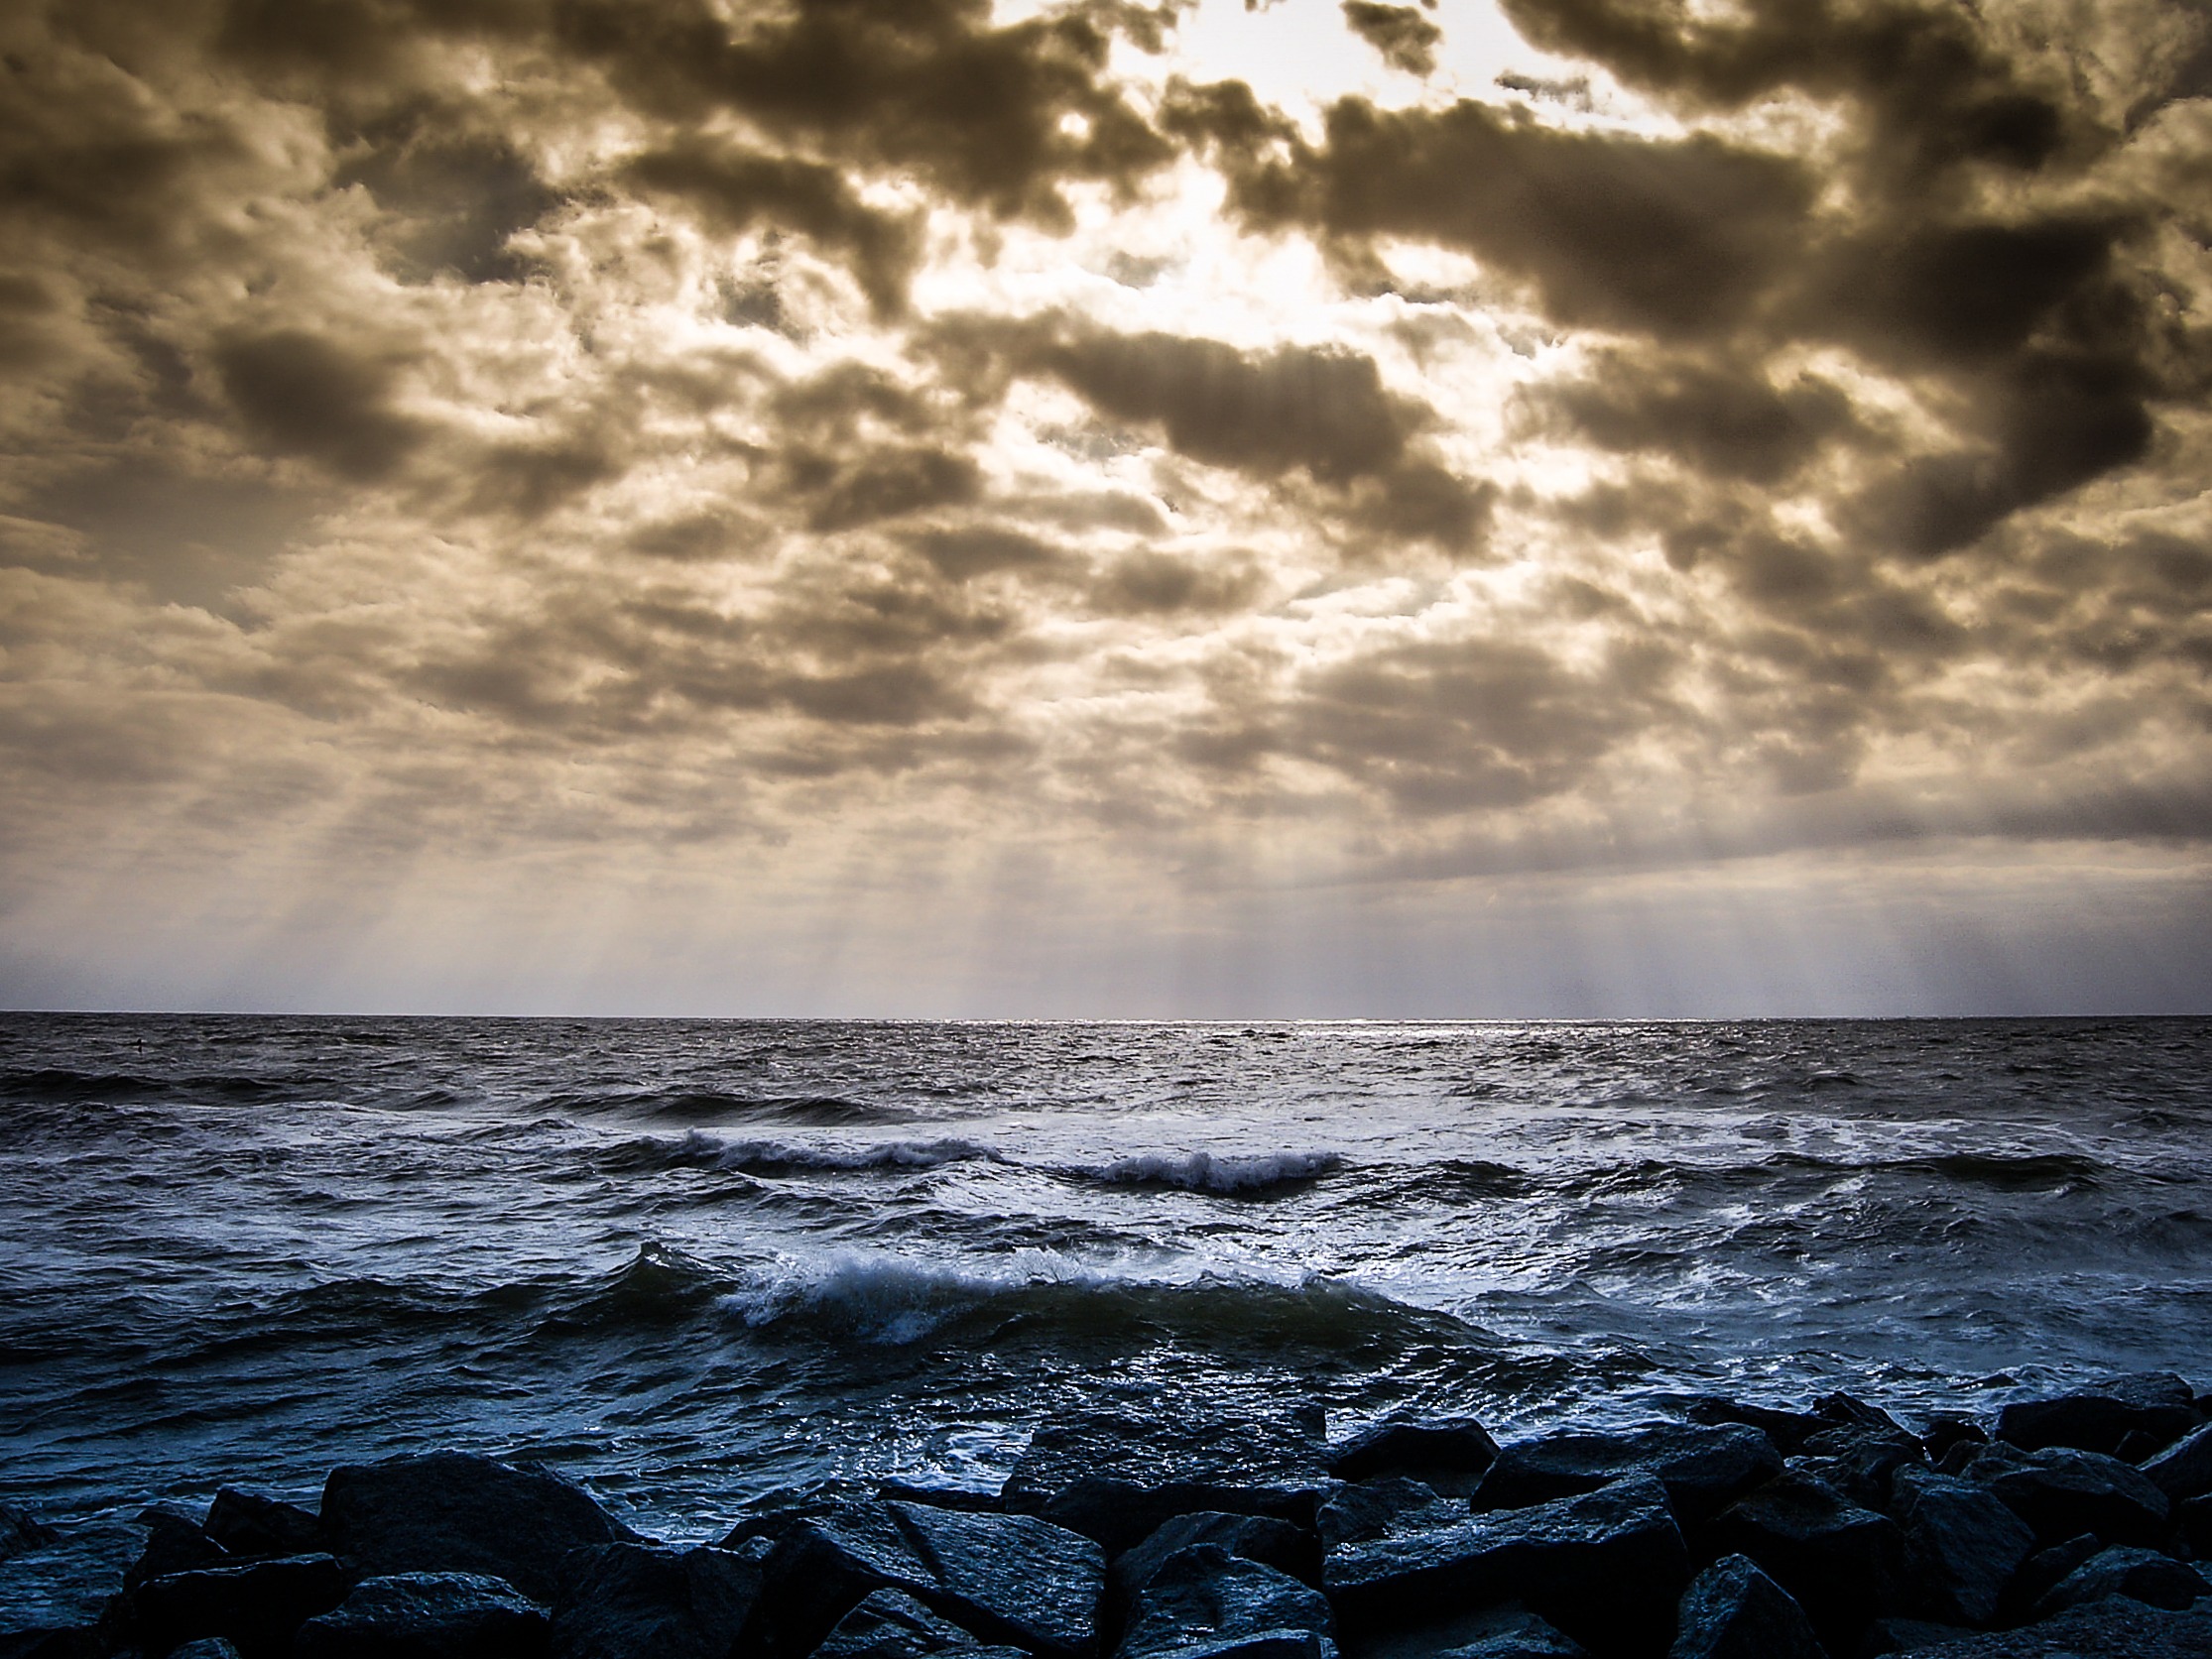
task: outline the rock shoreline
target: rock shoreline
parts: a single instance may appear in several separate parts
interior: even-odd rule
[[[1895,1652],[1957,1659],[2212,1659],[2212,1400],[2170,1373],[2146,1373],[2005,1408],[1992,1422],[1947,1415],[1911,1427],[1845,1393],[1791,1410],[1715,1398],[1690,1401],[1679,1418],[1620,1432],[1558,1431],[1502,1446],[1472,1417],[1396,1420],[1331,1443],[1317,1413],[1217,1424],[1097,1412],[1044,1425],[997,1494],[887,1483],[873,1500],[823,1500],[752,1515],[714,1545],[676,1547],[638,1536],[563,1476],[456,1451],[332,1470],[316,1512],[225,1486],[202,1517],[167,1509],[61,1531],[0,1506],[0,1659],[1866,1659]]]

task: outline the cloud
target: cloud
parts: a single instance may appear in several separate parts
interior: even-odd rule
[[[261,334],[236,334],[217,343],[214,354],[223,389],[252,437],[268,453],[309,457],[351,481],[372,482],[390,477],[429,436],[425,424],[397,412],[392,405],[395,367],[303,330],[285,329]]]
[[[1373,0],[1345,0],[1341,8],[1347,25],[1381,55],[1390,66],[1417,76],[1427,76],[1436,69],[1435,49],[1442,40],[1442,30],[1414,7],[1380,4]]]

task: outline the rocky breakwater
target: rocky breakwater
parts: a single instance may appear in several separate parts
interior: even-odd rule
[[[1552,1432],[1502,1447],[1472,1418],[1387,1422],[1332,1444],[1317,1416],[1211,1424],[1101,1413],[1045,1425],[998,1493],[887,1485],[869,1500],[825,1499],[754,1514],[715,1544],[682,1548],[637,1536],[561,1476],[454,1451],[333,1471],[316,1512],[225,1487],[202,1516],[161,1508],[63,1530],[0,1511],[0,1659],[1843,1659],[1933,1652],[1950,1659],[2212,1659],[2212,1399],[2161,1374],[2120,1377],[2070,1395],[2011,1405],[1990,1423],[1949,1415],[1911,1426],[1842,1393],[1790,1410],[1711,1398],[1685,1402],[1679,1418],[1623,1432]]]

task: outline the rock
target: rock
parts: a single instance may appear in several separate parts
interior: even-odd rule
[[[512,1467],[474,1454],[444,1452],[335,1469],[325,1483],[320,1517],[334,1550],[374,1578],[419,1573],[466,1573],[500,1578],[539,1602],[551,1601],[557,1591],[559,1562],[570,1550],[633,1539],[580,1485],[547,1470]]]
[[[299,1555],[327,1552],[329,1547],[317,1515],[294,1504],[225,1486],[216,1491],[201,1528],[234,1556]]]
[[[1990,1436],[1980,1425],[1969,1419],[1952,1415],[1939,1415],[1928,1420],[1919,1437],[1924,1454],[1930,1462],[1939,1462],[1955,1447],[1961,1445],[1986,1445]]]
[[[2190,1386],[2173,1373],[2155,1372],[2114,1377],[2067,1395],[2007,1405],[2000,1414],[1996,1437],[2029,1452],[2059,1447],[2112,1455],[2131,1432],[2143,1434],[2162,1447],[2192,1430],[2199,1423]]]
[[[0,1560],[0,1657],[66,1655],[98,1646],[92,1632],[123,1584],[126,1573],[145,1548],[149,1530],[142,1524],[112,1519],[58,1529],[33,1524],[35,1541]]]
[[[1919,1469],[1901,1470],[1893,1489],[1893,1507],[1914,1559],[1920,1564],[1932,1606],[1946,1621],[1985,1627],[1997,1618],[2005,1592],[2036,1546],[2032,1529],[1988,1489],[1964,1479]]]
[[[361,1582],[337,1608],[305,1622],[292,1651],[293,1659],[539,1659],[546,1651],[548,1628],[545,1612],[504,1580],[480,1574],[424,1572],[372,1577]]]
[[[1368,1648],[1361,1659],[1587,1659],[1587,1650],[1549,1622],[1514,1601]]]
[[[1415,1508],[1380,1536],[1343,1544],[1324,1556],[1323,1583],[1348,1633],[1357,1637],[1438,1623],[1508,1600],[1518,1600],[1566,1632],[1590,1646],[1659,1647],[1671,1625],[1675,1600],[1689,1577],[1687,1553],[1661,1484],[1652,1476],[1635,1476],[1582,1494],[1525,1508],[1469,1513],[1448,1521],[1434,1508]]]
[[[0,1560],[33,1549],[41,1548],[60,1541],[61,1534],[53,1527],[41,1522],[28,1512],[8,1504],[0,1503]]]
[[[1328,1497],[1318,1508],[1314,1525],[1325,1552],[1343,1544],[1381,1536],[1393,1527],[1447,1527],[1469,1513],[1466,1501],[1445,1498],[1420,1481],[1393,1477],[1343,1486]],[[1434,1511],[1419,1522],[1411,1518],[1417,1509]]]
[[[2212,1493],[2212,1426],[2206,1426],[2184,1437],[2142,1465],[2142,1473],[2166,1495],[2172,1503]]]
[[[345,1600],[352,1581],[340,1563],[327,1554],[264,1559],[172,1574],[146,1581],[133,1594],[134,1630],[146,1646],[159,1653],[195,1638],[218,1636],[233,1641],[245,1659],[273,1659],[286,1653],[305,1621],[332,1609]]]
[[[926,1659],[930,1655],[958,1649],[961,1659],[979,1659],[983,1655],[1019,1655],[1019,1648],[981,1648],[972,1634],[945,1620],[904,1592],[887,1589],[873,1592],[839,1621],[814,1652],[813,1659]]]
[[[1331,1487],[1324,1445],[1306,1422],[1243,1420],[1182,1426],[1109,1413],[1085,1413],[1039,1429],[1005,1484],[1003,1494],[1008,1510],[1037,1515],[1092,1538],[1111,1554],[1121,1554],[1175,1515],[1199,1510],[1263,1514],[1310,1525],[1320,1500]]]
[[[1833,1425],[1830,1419],[1813,1414],[1742,1403],[1714,1396],[1692,1398],[1685,1407],[1685,1415],[1693,1424],[1744,1424],[1761,1429],[1783,1455],[1795,1454],[1809,1436]]]
[[[235,1645],[220,1636],[194,1639],[174,1650],[167,1659],[243,1659]]]
[[[2036,1552],[2022,1567],[2006,1594],[2002,1613],[2002,1622],[2017,1623],[2026,1621],[2031,1608],[2053,1587],[2105,1547],[2093,1534],[2082,1535]]]
[[[1974,1636],[1976,1632],[1970,1628],[1934,1621],[1904,1617],[1885,1617],[1874,1621],[1860,1650],[1862,1656],[1872,1659],[1876,1656],[1915,1651],[1957,1641]]]
[[[2089,1531],[2107,1543],[2154,1543],[2164,1533],[2168,1510],[2167,1497],[2138,1470],[2107,1456],[2064,1447],[2026,1452],[2004,1443],[1993,1443],[1964,1468],[1966,1478],[1984,1485],[2019,1514],[2046,1546]]]
[[[1617,1434],[1556,1434],[1503,1448],[1470,1500],[1476,1509],[1516,1508],[1587,1491],[1631,1475],[1650,1475],[1664,1486],[1674,1511],[1686,1524],[1702,1521],[1782,1472],[1782,1458],[1763,1431],[1747,1425],[1668,1424]]]
[[[1134,1602],[1116,1659],[1165,1659],[1168,1654],[1243,1654],[1257,1648],[1333,1655],[1333,1616],[1326,1597],[1280,1570],[1233,1554],[1220,1543],[1203,1543],[1183,1548],[1160,1564]]]
[[[1164,1562],[1182,1550],[1199,1544],[1218,1545],[1236,1557],[1261,1563],[1313,1586],[1320,1582],[1320,1547],[1314,1533],[1276,1518],[1211,1512],[1201,1512],[1174,1517],[1134,1548],[1112,1561],[1108,1576],[1108,1599],[1119,1614],[1124,1614]]]
[[[234,1559],[222,1545],[205,1534],[196,1522],[172,1511],[156,1507],[141,1510],[136,1519],[149,1530],[141,1555],[125,1575],[124,1588],[132,1591],[148,1580],[169,1574],[227,1565]]]
[[[2212,1620],[2198,1610],[2175,1612],[2152,1608],[2127,1598],[2113,1598],[2073,1608],[2055,1617],[2021,1629],[1977,1636],[1910,1651],[1930,1653],[1944,1659],[2212,1659]]]
[[[553,1606],[549,1647],[553,1659],[725,1659],[759,1597],[763,1575],[760,1563],[729,1551],[708,1547],[685,1549],[657,1545],[607,1544],[576,1551],[563,1562],[561,1587]]]
[[[2197,1560],[2212,1559],[2212,1495],[2185,1500],[2176,1507],[2172,1515],[2173,1532],[2180,1544]]]
[[[978,1512],[1003,1512],[1005,1505],[1000,1491],[920,1484],[897,1479],[888,1479],[878,1483],[875,1494],[879,1501],[908,1501]]]
[[[1852,1651],[1857,1633],[1874,1617],[1914,1611],[1904,1532],[1886,1515],[1854,1504],[1829,1484],[1798,1472],[1788,1472],[1721,1514],[1713,1524],[1709,1540],[1717,1551],[1747,1555],[1796,1600],[1831,1653]]]
[[[1813,1414],[1829,1427],[1844,1427],[1902,1433],[1903,1426],[1887,1412],[1846,1392],[1839,1391],[1817,1398],[1813,1403]]]
[[[1477,1419],[1465,1417],[1430,1421],[1395,1421],[1374,1425],[1330,1453],[1327,1469],[1330,1474],[1348,1482],[1390,1476],[1412,1477],[1441,1493],[1469,1493],[1499,1455],[1497,1443]]]
[[[1924,1452],[1917,1438],[1902,1430],[1876,1426],[1851,1425],[1827,1430],[1808,1438],[1802,1454],[1790,1460],[1791,1467],[1821,1479],[1864,1507],[1882,1509],[1890,1504],[1893,1479],[1901,1469],[1924,1467]]]
[[[1827,1659],[1808,1619],[1798,1603],[1748,1557],[1730,1554],[1700,1573],[1681,1597],[1669,1659]]]
[[[2212,1591],[2212,1585],[2191,1568],[2155,1551],[2130,1546],[2115,1546],[2101,1551],[2059,1581],[2035,1602],[2034,1617],[2043,1619],[2069,1607],[2113,1596],[2125,1596],[2153,1606],[2175,1611],[2188,1606]]]

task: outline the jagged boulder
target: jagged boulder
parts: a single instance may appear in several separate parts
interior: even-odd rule
[[[244,1659],[237,1647],[225,1638],[216,1637],[194,1639],[172,1651],[167,1659]]]
[[[887,1589],[874,1592],[846,1614],[814,1651],[813,1659],[926,1659],[939,1653],[957,1653],[959,1659],[1028,1659],[1019,1648],[980,1646],[973,1634],[942,1618],[904,1592]]]
[[[2108,1543],[2154,1544],[2163,1534],[2169,1510],[2165,1494],[2137,1469],[2108,1456],[2059,1446],[2030,1452],[1995,1442],[1964,1467],[1965,1478],[1987,1487],[2026,1521],[2045,1546],[2088,1532]]]
[[[2050,1619],[2022,1628],[1907,1650],[1934,1659],[2212,1659],[2212,1619],[2194,1609],[2177,1612],[2157,1609],[2128,1598],[2117,1597],[2072,1608]]]
[[[513,1467],[472,1453],[443,1452],[334,1469],[325,1482],[320,1520],[334,1550],[370,1578],[423,1573],[468,1573],[500,1578],[539,1602],[551,1602],[558,1589],[560,1562],[571,1550],[636,1539],[578,1485],[550,1470]]]
[[[1484,1426],[1472,1416],[1437,1420],[1391,1421],[1373,1425],[1330,1452],[1327,1471],[1341,1481],[1360,1481],[1393,1476],[1417,1479],[1438,1492],[1463,1495],[1472,1491],[1499,1455],[1499,1446]]]
[[[1756,1405],[1716,1396],[1697,1396],[1686,1402],[1684,1414],[1690,1422],[1707,1425],[1742,1424],[1761,1429],[1784,1456],[1795,1455],[1810,1436],[1834,1425],[1834,1419],[1814,1413]]]
[[[1165,1562],[1181,1551],[1202,1544],[1220,1546],[1233,1556],[1263,1564],[1313,1586],[1319,1583],[1320,1547],[1315,1533],[1277,1518],[1213,1512],[1199,1512],[1175,1517],[1111,1563],[1108,1575],[1108,1600],[1121,1617]]]
[[[2007,1591],[2001,1608],[2000,1622],[2015,1623],[2027,1621],[2033,1607],[2049,1590],[2106,1547],[2093,1534],[2084,1534],[2035,1552],[2025,1562]]]
[[[1468,1513],[1451,1520],[1432,1507],[1415,1508],[1379,1536],[1341,1544],[1324,1557],[1323,1581],[1348,1634],[1358,1637],[1436,1624],[1511,1600],[1519,1600],[1565,1632],[1593,1647],[1661,1645],[1672,1621],[1675,1600],[1689,1578],[1687,1551],[1659,1480],[1636,1475],[1582,1494],[1525,1508]]]
[[[1116,1659],[1167,1659],[1170,1655],[1224,1655],[1263,1646],[1271,1653],[1281,1649],[1333,1654],[1333,1614],[1325,1596],[1278,1569],[1230,1553],[1221,1543],[1203,1543],[1182,1549],[1161,1563],[1133,1603]]]
[[[1364,1647],[1362,1659],[1587,1659],[1587,1649],[1555,1626],[1517,1601],[1509,1601],[1434,1625],[1398,1633]]]
[[[1469,1513],[1465,1499],[1443,1497],[1422,1482],[1400,1477],[1388,1477],[1341,1487],[1319,1505],[1314,1526],[1325,1552],[1344,1544],[1381,1536],[1394,1528],[1449,1527]]]
[[[2034,1617],[2046,1618],[2067,1608],[2114,1596],[2123,1596],[2153,1606],[2175,1611],[2189,1606],[2212,1592],[2212,1587],[2197,1571],[2156,1551],[2131,1546],[2105,1548],[2059,1581],[2035,1602]]]
[[[1808,1618],[1796,1601],[1747,1556],[1729,1555],[1699,1574],[1682,1596],[1677,1611],[1676,1632],[1667,1659],[1827,1659]]]
[[[2007,1588],[2036,1547],[2033,1530],[1988,1489],[1961,1478],[1916,1468],[1900,1471],[1893,1487],[1893,1513],[1900,1522],[1913,1559],[1918,1563],[1931,1607],[1946,1622],[1985,1627],[1997,1619]]]
[[[130,1593],[149,1580],[170,1574],[230,1565],[234,1557],[218,1542],[206,1534],[196,1522],[168,1509],[150,1507],[137,1513],[138,1522],[147,1528],[146,1542],[138,1559],[125,1574],[124,1589]]]
[[[353,1579],[331,1555],[317,1555],[264,1558],[151,1578],[137,1587],[132,1598],[134,1633],[142,1644],[160,1654],[196,1637],[222,1637],[234,1643],[246,1659],[274,1659],[288,1652],[296,1634],[308,1619],[336,1607],[346,1598]]]
[[[1675,1513],[1685,1524],[1702,1521],[1782,1472],[1782,1457],[1763,1431],[1752,1426],[1661,1423],[1618,1434],[1559,1433],[1503,1448],[1470,1500],[1477,1509],[1515,1508],[1590,1490],[1632,1475],[1653,1476],[1665,1489]]]
[[[1914,1611],[1906,1546],[1901,1528],[1887,1515],[1855,1504],[1825,1481],[1791,1470],[1720,1514],[1709,1532],[1716,1551],[1746,1555],[1796,1600],[1831,1652],[1852,1651],[1857,1634],[1873,1617]]]
[[[2186,1436],[2140,1465],[2142,1474],[2175,1503],[2212,1493],[2212,1424]]]
[[[757,1600],[762,1583],[761,1564],[737,1553],[710,1547],[684,1549],[659,1545],[607,1544],[576,1551],[563,1562],[561,1587],[553,1605],[549,1646],[553,1659],[725,1659]]]
[[[234,1556],[287,1556],[329,1552],[329,1545],[317,1516],[298,1505],[227,1486],[219,1488],[200,1527]]]
[[[2199,1421],[2190,1384],[2171,1372],[2151,1372],[2109,1378],[2084,1389],[2053,1398],[2017,1402],[2001,1410],[1996,1437],[2029,1452],[2060,1447],[2108,1455],[2117,1454],[2131,1435],[2139,1435],[2153,1446],[2162,1447],[2197,1427]]]
[[[103,1651],[93,1633],[122,1586],[127,1571],[145,1550],[149,1530],[142,1524],[118,1520],[94,1522],[57,1530],[17,1513],[15,1547],[0,1560],[0,1654],[12,1659],[19,1655]]]
[[[1319,1501],[1332,1486],[1325,1447],[1312,1424],[1299,1420],[1239,1420],[1179,1425],[1111,1413],[1082,1413],[1039,1428],[1002,1489],[1006,1509],[1038,1516],[1092,1538],[1111,1555],[1126,1551],[1175,1515],[1202,1510],[1262,1514],[1309,1525]]]
[[[291,1651],[294,1659],[542,1659],[547,1647],[548,1623],[544,1610],[500,1578],[468,1573],[412,1573],[367,1578],[334,1609],[305,1622]]]

